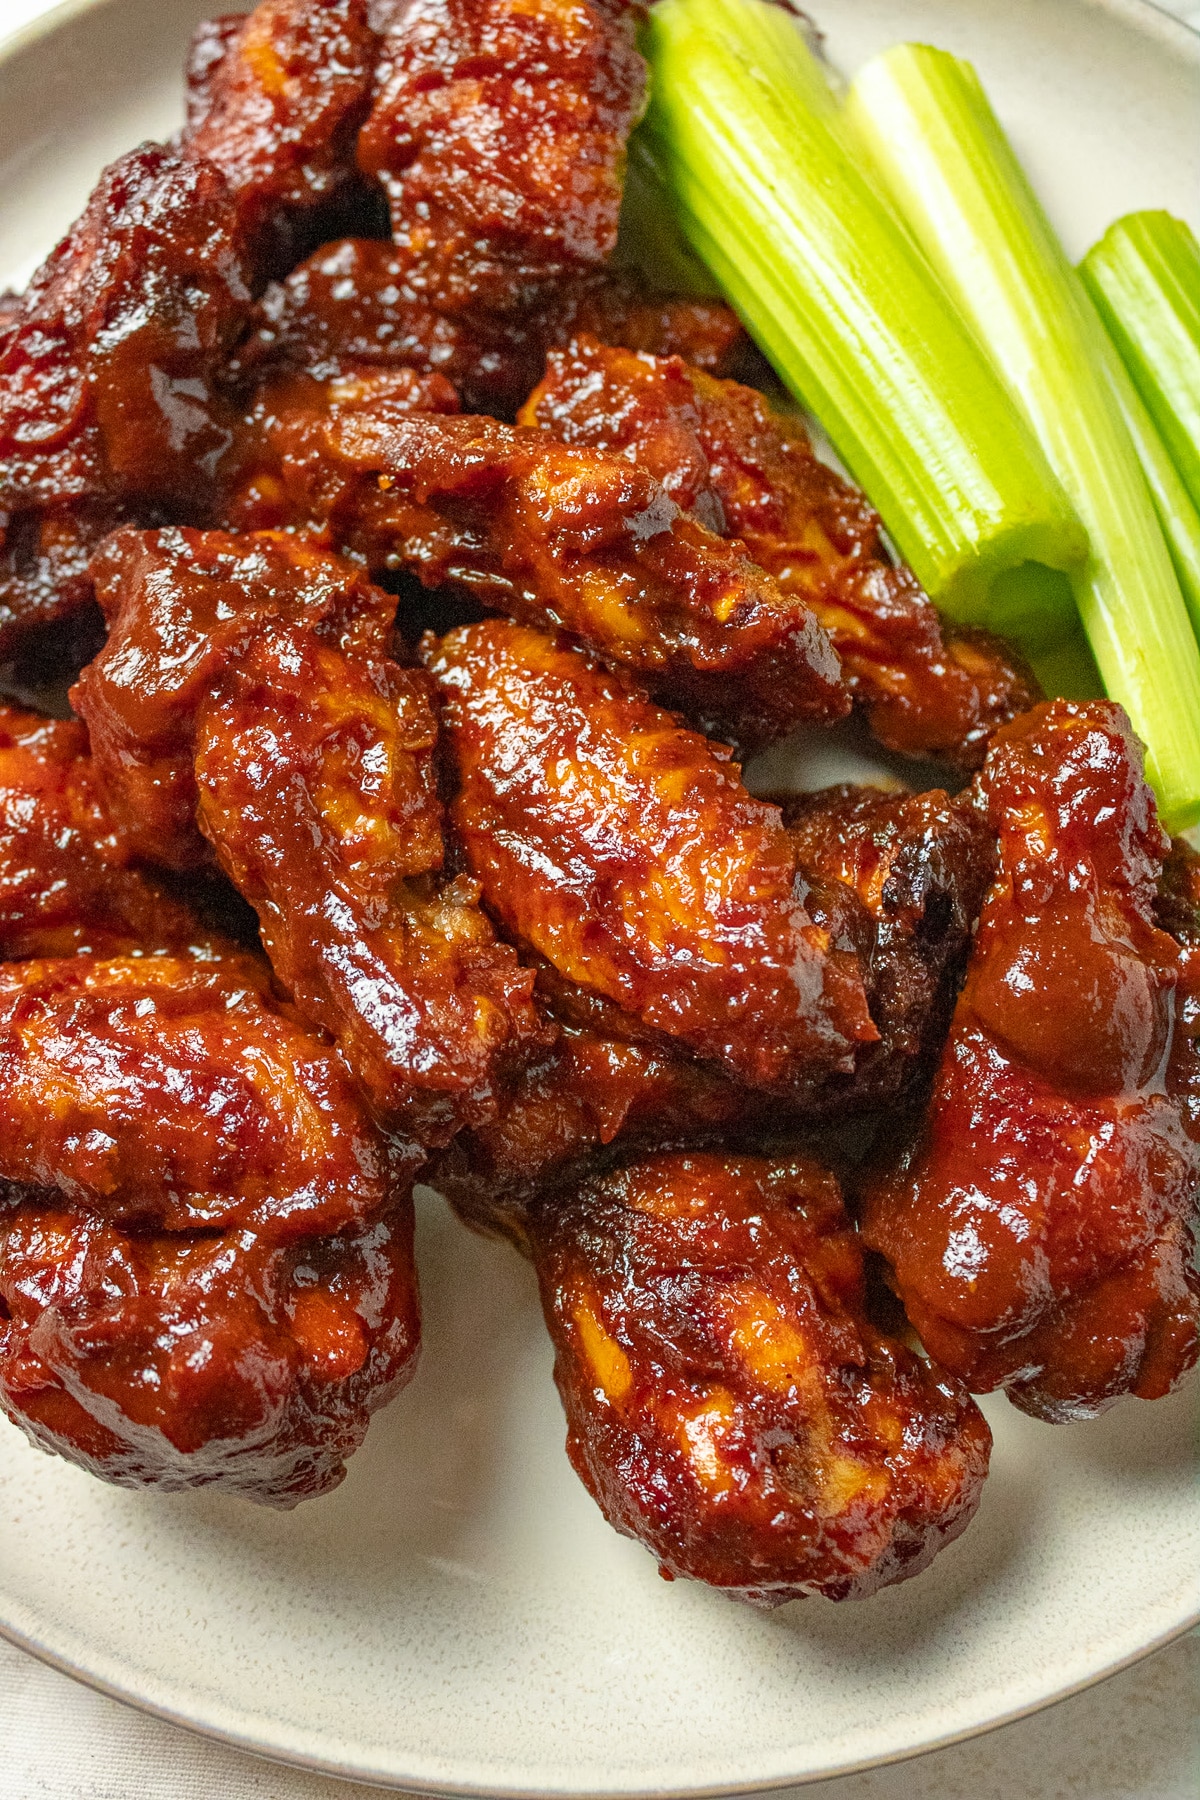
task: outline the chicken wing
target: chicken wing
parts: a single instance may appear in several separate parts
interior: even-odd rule
[[[444,848],[436,766],[437,723],[428,676],[390,659],[394,599],[371,587],[357,570],[295,539],[237,539],[222,533],[122,532],[108,542],[96,563],[97,591],[113,626],[108,643],[73,692],[90,726],[96,762],[128,840],[153,858],[182,867],[204,858],[209,842],[221,866],[256,910],[275,972],[307,1019],[334,1036],[380,1119],[428,1143],[444,1142],[460,1124],[492,1116],[499,1067],[539,1026],[531,1005],[532,972],[522,971],[477,906],[475,883],[442,878]]]
[[[541,426],[563,443],[617,452],[655,476],[678,505],[715,532],[743,540],[753,560],[774,577],[782,593],[815,612],[839,652],[849,684],[881,743],[904,754],[940,758],[967,770],[980,765],[992,730],[1029,707],[1040,696],[1036,680],[1018,652],[990,634],[942,620],[909,571],[886,562],[879,541],[880,521],[863,496],[816,458],[801,419],[775,414],[760,394],[672,358],[638,355],[581,334],[568,348],[550,353],[545,378],[519,415],[521,424]]]
[[[405,279],[412,291],[448,312],[481,305],[494,310],[530,308],[563,277],[603,264],[615,245],[626,139],[644,104],[645,66],[633,43],[637,9],[620,0],[555,0],[532,6],[521,0],[409,0],[384,23],[384,43],[374,104],[357,145],[360,167],[381,182],[391,204],[393,232]]]
[[[751,798],[725,754],[568,642],[498,620],[456,631],[428,649],[429,664],[442,690],[444,725],[459,784],[451,810],[453,824],[490,910],[512,936],[544,957],[564,977],[617,1003],[651,1028],[755,1085],[781,1090],[818,1072],[852,1068],[857,1045],[875,1040],[857,957],[832,948],[796,898],[796,857],[776,810]]]
[[[649,1547],[667,1575],[699,1579],[739,1599],[769,1606],[810,1594],[856,1599],[919,1571],[968,1524],[978,1502],[991,1444],[987,1425],[961,1386],[867,1322],[861,1253],[832,1176],[804,1158],[782,1162],[693,1154],[656,1157],[554,1197],[531,1216],[532,1250],[556,1355],[556,1378],[567,1415],[569,1458],[611,1524]]]
[[[422,416],[380,406],[368,390],[360,403],[348,393],[333,414],[302,407],[297,417],[277,408],[262,420],[238,475],[243,491],[226,505],[233,526],[320,528],[375,569],[409,567],[430,588],[450,583],[490,607],[534,623],[562,624],[608,660],[635,668],[665,701],[713,718],[743,741],[781,736],[802,720],[842,717],[850,705],[835,654],[816,618],[749,562],[740,546],[726,543],[680,512],[653,478],[616,456],[560,447],[544,432],[508,428],[489,419]]]
[[[172,1232],[248,1230],[284,1242],[361,1223],[388,1209],[401,1171],[411,1179],[419,1158],[411,1146],[387,1145],[366,1119],[337,1055],[278,1009],[269,992],[269,971],[260,958],[228,952],[215,959],[163,955],[106,959],[80,955],[0,965],[0,1179],[55,1190],[66,1204],[113,1223]]]
[[[932,1354],[978,1391],[1003,1385],[1017,1406],[1046,1419],[1089,1417],[1126,1393],[1152,1398],[1167,1392],[1197,1357],[1200,1285],[1191,1266],[1200,1160],[1191,1112],[1196,1081],[1192,958],[1156,922],[1156,886],[1167,844],[1142,775],[1140,752],[1123,712],[1112,704],[1055,702],[1037,708],[997,733],[977,785],[978,799],[1000,841],[999,862],[925,1123],[898,1165],[868,1186],[863,1223],[865,1240],[887,1258],[909,1317]]]
[[[356,181],[355,150],[358,130],[367,115],[380,39],[370,26],[368,0],[264,0],[246,17],[207,20],[198,29],[188,64],[188,118],[179,141],[185,153],[207,160],[221,171],[236,199],[239,218],[262,268],[286,269],[295,258],[292,225]]]
[[[787,803],[783,817],[796,855],[806,911],[832,944],[860,960],[876,1041],[859,1045],[852,1074],[819,1072],[781,1097],[748,1089],[722,1070],[654,1037],[632,1014],[544,969],[539,972],[540,1001],[559,1026],[558,1039],[516,1076],[494,1122],[460,1133],[424,1176],[473,1227],[527,1243],[526,1213],[541,1196],[650,1150],[803,1140],[826,1125],[908,1102],[925,1083],[946,1029],[995,851],[986,823],[966,799],[837,788]]]

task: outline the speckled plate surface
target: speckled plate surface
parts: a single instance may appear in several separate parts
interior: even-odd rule
[[[49,1661],[122,1698],[249,1749],[366,1781],[444,1792],[549,1795],[704,1793],[796,1783],[907,1755],[1033,1710],[1140,1656],[1200,1618],[1200,1383],[1156,1406],[1130,1402],[1090,1426],[1047,1428],[988,1400],[997,1446],[982,1509],[969,1531],[920,1579],[853,1607],[810,1601],[761,1617],[687,1584],[664,1584],[642,1550],[610,1532],[569,1470],[532,1277],[510,1252],[471,1238],[425,1195],[419,1244],[429,1329],[416,1383],[378,1422],[339,1492],[285,1517],[209,1496],[160,1498],[117,1491],[35,1451],[0,1421],[0,1630]],[[1120,211],[1159,204],[1200,221],[1200,41],[1150,6],[1117,0],[811,0],[835,58],[847,70],[888,41],[921,36],[973,57],[1076,255]],[[22,281],[82,203],[101,164],[143,137],[174,128],[183,42],[202,6],[187,0],[110,0],[60,8],[0,60],[0,281]]]

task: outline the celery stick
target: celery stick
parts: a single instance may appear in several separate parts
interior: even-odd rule
[[[1088,253],[1080,266],[1082,277],[1196,507],[1200,509],[1200,245],[1187,225],[1165,212],[1143,212],[1118,220]]]
[[[1023,418],[925,261],[856,165],[833,98],[793,16],[763,0],[663,0],[651,13],[643,45],[650,59],[652,100],[641,138],[688,237],[789,387],[825,429],[841,458],[879,510],[896,544],[932,596],[954,617],[1008,631],[1032,649],[1068,636],[1076,621],[1069,590],[1051,613],[1024,605],[1025,583],[1000,584],[1013,605],[998,614],[991,592],[996,581],[1027,562],[1069,569],[1086,555],[1086,535]]]
[[[846,96],[846,115],[925,252],[990,352],[1088,529],[1093,553],[1074,584],[1080,614],[1108,694],[1123,704],[1147,749],[1147,770],[1168,827],[1182,829],[1200,820],[1200,653],[1149,490],[1117,398],[1121,367],[1097,315],[1038,203],[971,67],[942,51],[906,44],[882,54],[861,71]]]
[[[1140,461],[1194,629],[1200,636],[1200,515],[1154,422],[1123,366],[1112,371],[1123,417]]]

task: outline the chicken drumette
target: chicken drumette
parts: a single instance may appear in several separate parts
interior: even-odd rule
[[[1182,851],[1162,902],[1156,889],[1168,846],[1142,775],[1141,753],[1118,707],[1056,702],[1033,710],[998,733],[977,783],[978,802],[999,839],[999,868],[983,908],[977,943],[940,1064],[928,1116],[899,1164],[869,1186],[864,1217],[865,1240],[887,1257],[908,1315],[931,1353],[978,1391],[1003,1385],[1017,1406],[1050,1420],[1090,1416],[1123,1394],[1161,1395],[1195,1362],[1200,1342],[1200,1286],[1193,1265],[1200,1149],[1196,1132],[1195,911]]]
[[[559,1193],[530,1212],[529,1241],[556,1354],[556,1378],[566,1411],[570,1460],[612,1525],[647,1544],[667,1574],[699,1579],[738,1598],[769,1606],[814,1593],[856,1599],[917,1572],[968,1524],[978,1502],[991,1448],[988,1427],[964,1389],[871,1325],[865,1310],[862,1254],[832,1176],[806,1158],[777,1160],[696,1153],[654,1157]]]

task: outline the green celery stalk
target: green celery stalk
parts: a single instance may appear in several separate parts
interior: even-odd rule
[[[1164,211],[1135,213],[1118,220],[1084,258],[1079,270],[1139,393],[1159,431],[1195,506],[1200,509],[1200,245],[1187,225]]]
[[[1147,750],[1147,770],[1167,826],[1178,831],[1200,820],[1200,654],[1166,542],[1119,400],[1120,366],[1101,322],[1047,220],[970,65],[925,45],[901,45],[868,63],[851,85],[845,115],[917,239],[992,356],[1088,529],[1093,553],[1075,581],[1076,602],[1108,695],[1123,704]]]
[[[820,422],[840,456],[880,512],[896,544],[932,597],[956,618],[1010,632],[1033,650],[1068,637],[1076,622],[1069,584],[1025,583],[1020,573],[1027,564],[1070,570],[1086,556],[1086,535],[1029,428],[926,261],[864,176],[842,129],[836,102],[792,15],[764,0],[664,0],[652,10],[643,43],[651,65],[651,105],[639,139],[693,248],[709,267],[790,390]]]
[[[1111,371],[1126,427],[1135,446],[1195,633],[1200,634],[1200,514],[1150,414],[1123,367],[1116,367]]]

